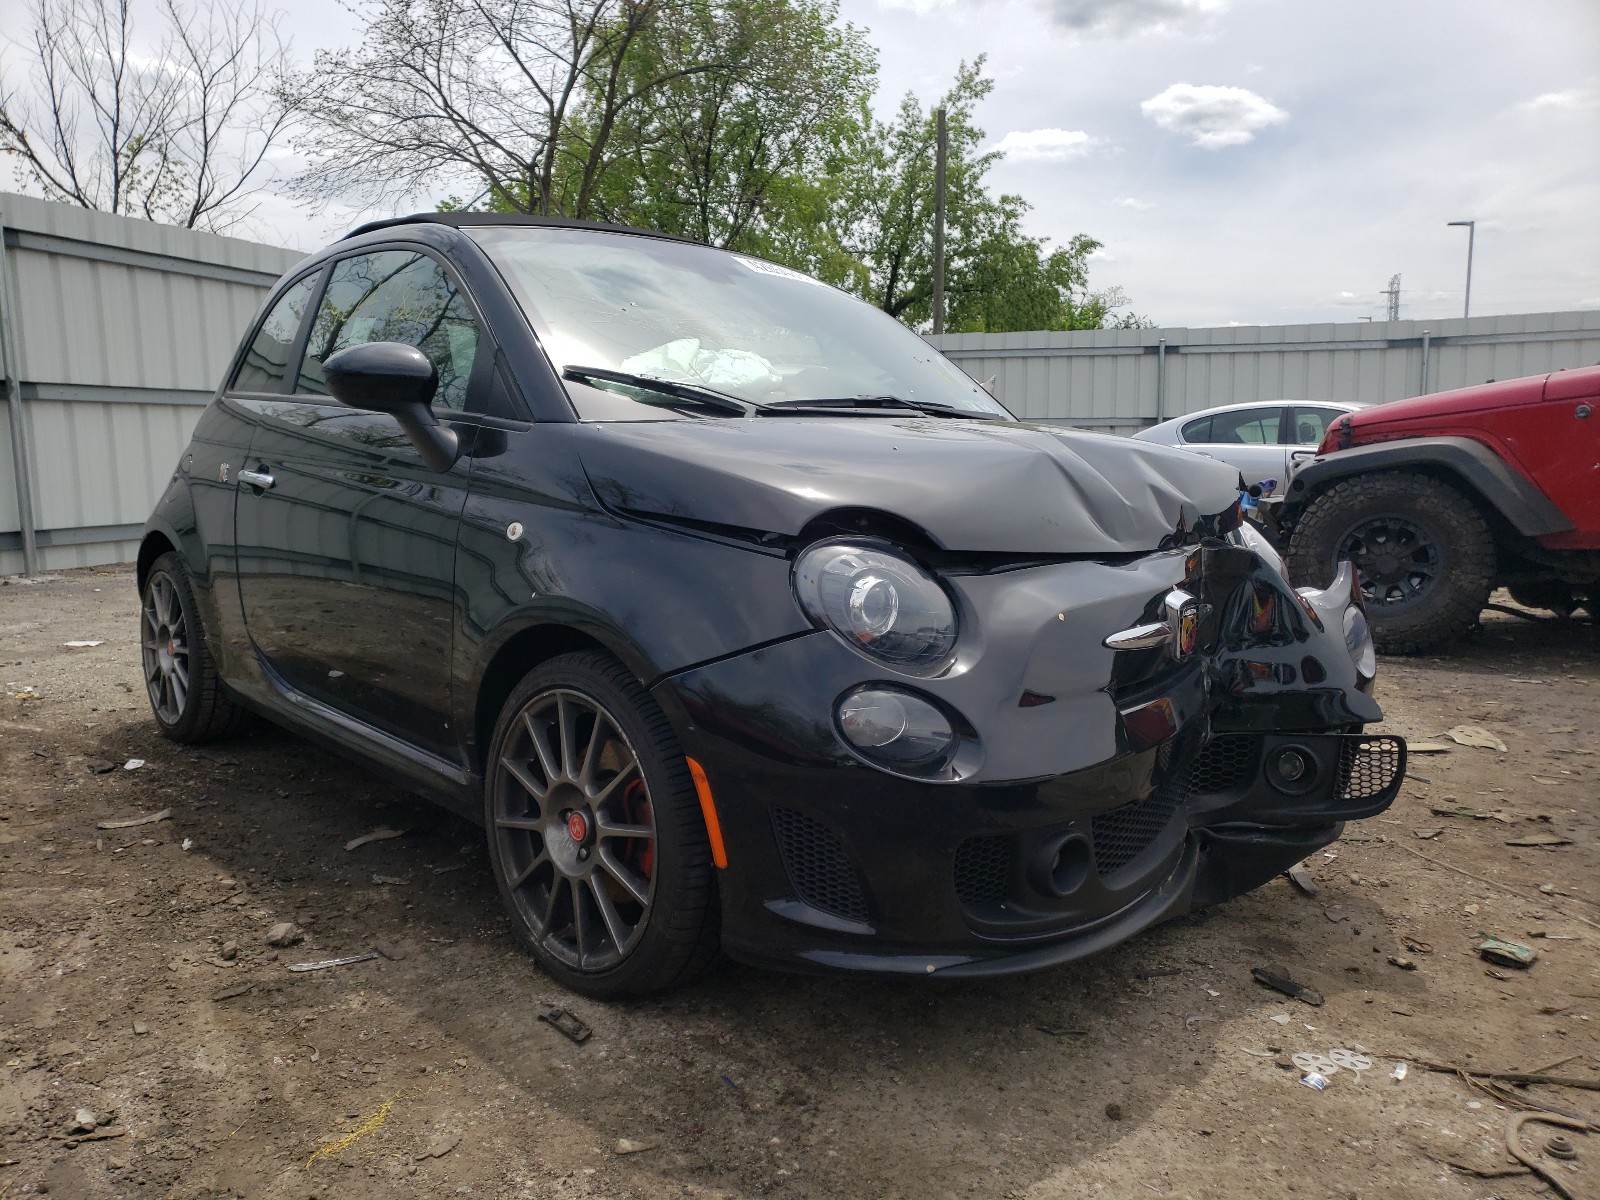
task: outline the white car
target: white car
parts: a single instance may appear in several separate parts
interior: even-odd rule
[[[1183,415],[1133,434],[1136,439],[1187,449],[1237,467],[1248,485],[1275,478],[1283,489],[1294,453],[1312,450],[1322,441],[1329,423],[1362,406],[1343,402],[1307,402],[1276,400],[1223,406]]]

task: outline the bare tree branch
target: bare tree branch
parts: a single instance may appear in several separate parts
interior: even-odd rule
[[[231,227],[249,214],[248,198],[266,184],[269,152],[284,139],[294,113],[275,93],[289,60],[278,14],[265,10],[259,0],[217,0],[188,7],[180,0],[147,0],[163,27],[158,42],[139,37],[131,0],[32,0],[30,45],[7,48],[28,62],[17,83],[8,65],[0,89],[0,153],[10,157],[21,183],[50,198],[88,208],[213,230]]]

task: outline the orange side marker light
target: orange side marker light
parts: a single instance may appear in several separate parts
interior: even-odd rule
[[[728,861],[719,820],[708,779],[701,765],[691,757],[685,759],[695,786],[706,827],[714,864],[720,869],[726,869]]]

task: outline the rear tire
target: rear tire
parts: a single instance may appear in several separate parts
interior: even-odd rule
[[[194,744],[237,734],[247,717],[247,710],[233,701],[222,687],[185,567],[176,552],[168,552],[154,560],[141,591],[140,620],[141,663],[153,714],[161,734],[176,742]]]
[[[602,999],[644,995],[680,986],[703,972],[717,957],[720,925],[712,857],[696,791],[670,722],[630,672],[604,653],[584,652],[557,656],[533,670],[509,696],[498,719],[485,774],[485,821],[494,873],[517,936],[550,975],[575,992]]]
[[[1405,654],[1423,652],[1464,634],[1475,625],[1491,591],[1497,565],[1493,535],[1475,504],[1457,489],[1433,477],[1414,473],[1388,472],[1353,477],[1337,483],[1315,498],[1300,516],[1291,535],[1287,564],[1296,584],[1324,587],[1331,582],[1339,559],[1351,558],[1359,575],[1376,646],[1384,653]]]

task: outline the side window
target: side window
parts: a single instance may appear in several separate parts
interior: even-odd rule
[[[382,341],[402,342],[419,348],[433,363],[440,379],[433,406],[453,410],[463,409],[481,334],[467,302],[437,261],[419,253],[394,250],[354,256],[336,262],[313,324],[296,390],[301,393],[327,394],[321,364],[334,353],[353,345]]]
[[[1228,413],[1220,413],[1213,416],[1210,441],[1214,443],[1257,444],[1277,444],[1279,440],[1279,426],[1283,409],[1270,408],[1266,409],[1246,409]]]
[[[1210,441],[1212,418],[1208,416],[1189,423],[1183,426],[1181,430],[1182,439],[1189,443],[1204,443]]]
[[[1301,446],[1314,446],[1320,444],[1324,437],[1329,424],[1344,414],[1340,410],[1320,407],[1296,407],[1294,411],[1294,420],[1290,441]]]
[[[274,393],[281,392],[297,333],[311,297],[316,278],[315,272],[290,288],[269,311],[257,331],[229,387],[230,391]]]

